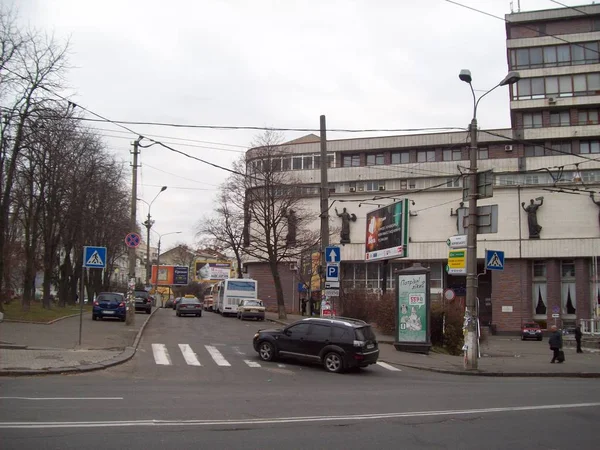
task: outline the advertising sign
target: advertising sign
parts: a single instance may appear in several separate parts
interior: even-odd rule
[[[375,210],[367,213],[366,220],[366,239],[365,260],[370,261],[396,258],[408,256],[408,231],[409,213],[408,198]]]
[[[426,305],[427,291],[427,276],[425,272],[418,274],[414,274],[398,275],[397,284],[398,317],[397,338],[397,342],[428,343],[428,310]]]
[[[151,284],[161,286],[174,286],[187,285],[189,282],[189,269],[184,266],[160,265],[160,267],[153,265],[152,267]],[[158,277],[158,283],[157,280],[157,275]]]
[[[467,249],[452,249],[448,251],[448,261],[446,269],[448,274],[455,275],[462,275],[467,273],[466,264],[466,259]]]
[[[230,278],[230,275],[232,267],[230,262],[211,260],[195,261],[195,280],[199,282],[207,282],[213,280],[222,280]]]

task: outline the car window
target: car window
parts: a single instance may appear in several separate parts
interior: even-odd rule
[[[285,330],[291,332],[292,336],[302,336],[307,334],[309,329],[309,324],[305,323],[300,323],[302,324],[292,325]]]
[[[339,341],[347,339],[351,336],[349,332],[351,330],[347,327],[343,328],[339,327],[332,327],[332,338]]]
[[[135,297],[148,298],[149,295],[148,292],[144,291],[135,291],[134,293]]]
[[[122,296],[118,294],[114,294],[107,293],[103,294],[100,294],[97,299],[97,301],[114,301],[119,302],[123,300]]]
[[[244,302],[244,306],[262,306],[261,303],[261,302],[254,300],[245,300]]]
[[[197,299],[193,298],[183,298],[180,303],[183,304],[195,304],[200,302]]]
[[[311,324],[310,331],[309,335],[311,339],[320,340],[325,340],[330,338],[331,334],[331,327],[326,325],[316,324]]]
[[[360,341],[375,340],[376,338],[370,326],[363,326],[365,327],[357,328],[355,329],[355,333],[356,339]]]
[[[523,325],[525,326],[523,327],[530,328],[536,328],[540,326],[536,323],[527,323]]]

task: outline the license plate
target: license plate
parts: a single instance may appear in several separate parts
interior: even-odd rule
[[[103,314],[108,314],[110,315],[115,314],[115,311],[103,311]]]
[[[367,347],[367,349],[371,349],[374,348],[374,344],[368,344]]]
[[[253,312],[259,312],[259,311],[255,309],[253,309],[249,311]]]

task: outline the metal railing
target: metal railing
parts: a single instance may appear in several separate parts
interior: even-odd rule
[[[600,317],[595,319],[580,319],[580,322],[582,334],[591,335],[600,335]]]

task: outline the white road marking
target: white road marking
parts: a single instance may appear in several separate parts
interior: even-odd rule
[[[287,367],[283,364],[278,364],[276,365],[280,368],[284,368]]]
[[[171,361],[167,350],[165,344],[152,344],[152,348],[154,357],[156,364],[161,365],[171,365]]]
[[[256,368],[261,366],[260,364],[254,361],[248,360],[244,360],[245,363],[250,367]]]
[[[193,366],[201,366],[201,364],[198,359],[196,354],[191,348],[188,344],[178,344],[184,358],[187,364]]]
[[[313,416],[304,416],[276,418],[235,419],[211,420],[164,420],[156,419],[125,421],[126,420],[112,421],[51,422],[0,422],[0,429],[33,429],[66,428],[134,427],[150,426],[167,427],[198,426],[217,426],[261,425],[318,422],[335,422],[424,417],[476,415],[513,412],[521,412],[599,407],[600,402],[592,403],[560,404],[490,408],[455,410],[423,411],[412,411],[392,413],[351,415]]]
[[[216,347],[208,345],[205,345],[206,350],[208,351],[210,355],[218,366],[231,366],[231,364],[225,359],[221,353]]]
[[[77,400],[123,400],[123,397],[0,397],[0,400],[8,399],[12,399],[34,401],[43,401],[50,400],[48,401]]]
[[[401,371],[401,369],[391,365],[380,361],[376,363],[376,364],[388,370],[393,371]]]

